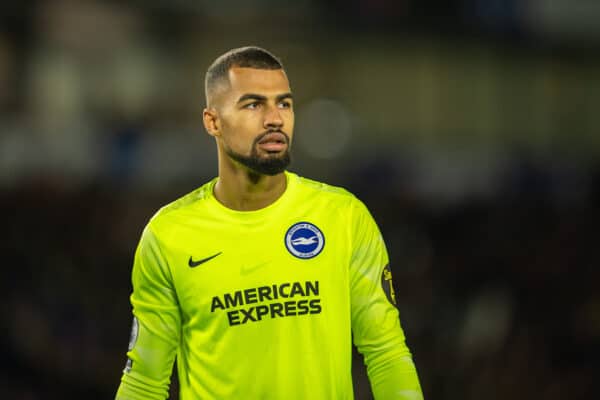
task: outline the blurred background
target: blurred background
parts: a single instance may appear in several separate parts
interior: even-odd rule
[[[0,386],[6,399],[112,399],[125,363],[131,319],[129,300],[132,256],[143,226],[159,207],[192,190],[217,174],[215,145],[202,128],[203,74],[214,58],[230,48],[253,44],[268,48],[283,59],[296,97],[296,137],[292,170],[304,176],[347,187],[369,206],[387,241],[403,323],[427,399],[597,399],[600,346],[599,235],[600,207],[600,2],[593,0],[370,0],[324,1],[154,0],[122,1],[76,0],[3,1],[0,7],[0,203],[2,207],[2,316]],[[372,398],[360,356],[355,357],[356,399]]]

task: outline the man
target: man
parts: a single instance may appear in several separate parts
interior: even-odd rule
[[[365,206],[347,191],[300,177],[285,170],[289,163],[294,124],[293,99],[286,73],[278,59],[258,47],[245,47],[229,51],[213,62],[206,75],[206,103],[203,119],[207,133],[215,138],[218,154],[218,177],[160,210],[146,226],[136,253],[132,275],[134,323],[126,365],[116,399],[166,399],[173,365],[176,354],[181,399],[352,399],[351,339],[364,356],[375,399],[422,399],[421,388],[400,324],[393,293],[386,250],[380,232]]]

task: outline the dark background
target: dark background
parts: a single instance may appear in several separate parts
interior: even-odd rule
[[[230,48],[253,44],[268,48],[284,60],[296,98],[296,137],[292,171],[350,189],[370,207],[388,244],[403,323],[427,399],[592,399],[600,394],[594,381],[600,366],[600,312],[598,236],[600,193],[600,2],[589,0],[318,1],[160,0],[133,1],[51,0],[4,2],[0,6],[0,203],[2,207],[2,308],[0,389],[6,399],[113,398],[124,366],[131,319],[129,300],[132,257],[142,228],[158,207],[196,188],[216,174],[215,146],[202,128],[203,74],[213,58]],[[360,357],[355,364],[357,399],[371,398]]]

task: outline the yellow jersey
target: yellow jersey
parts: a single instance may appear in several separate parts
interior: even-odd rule
[[[421,399],[422,395],[415,367],[405,341],[393,295],[387,252],[379,230],[364,204],[346,190],[310,180],[286,171],[287,185],[284,194],[270,205],[260,210],[243,212],[228,209],[214,198],[213,191],[217,178],[160,210],[146,226],[136,252],[132,274],[133,292],[131,296],[134,320],[127,361],[116,399],[166,399],[173,365],[176,358],[181,399],[333,399],[353,399],[353,389],[351,371],[352,339],[364,357],[375,399]]]

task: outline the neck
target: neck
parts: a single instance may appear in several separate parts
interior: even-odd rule
[[[254,211],[268,206],[277,200],[284,192],[287,186],[286,174],[282,173],[273,176],[257,174],[244,168],[220,168],[218,180],[214,188],[214,194],[217,200],[225,206],[231,209],[239,211]]]

